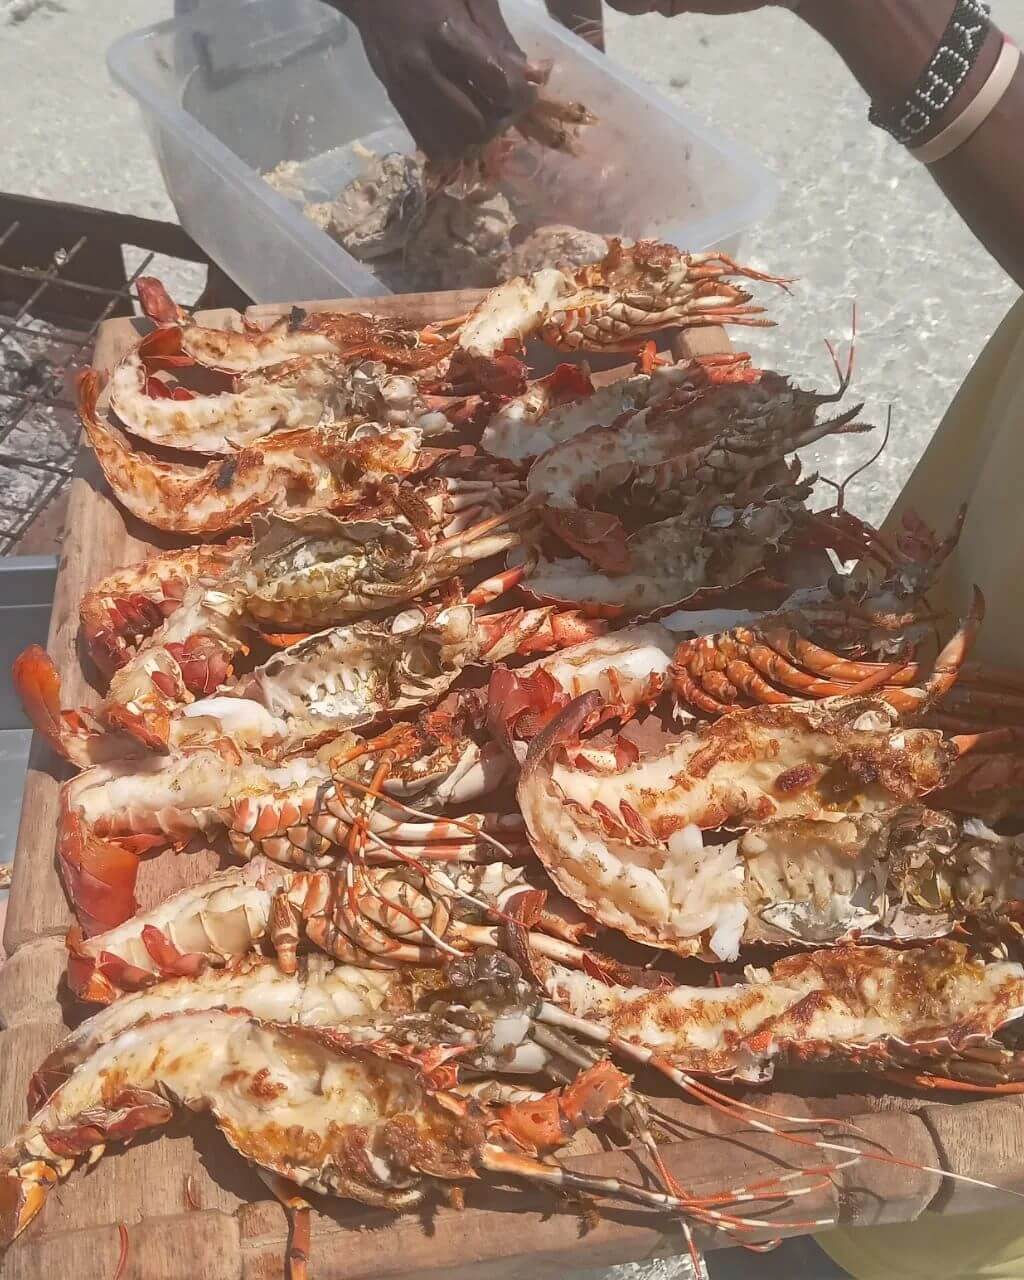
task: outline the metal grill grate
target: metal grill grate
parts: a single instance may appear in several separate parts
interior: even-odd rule
[[[111,316],[131,309],[134,280],[146,271],[156,254],[148,253],[124,283],[114,289],[67,279],[66,271],[88,248],[88,238],[82,235],[66,250],[57,250],[48,268],[0,266],[0,277],[29,286],[22,302],[9,314],[0,313],[0,555],[10,551],[33,522],[68,483],[74,470],[79,431],[73,396],[75,375],[88,364],[99,325]],[[84,295],[96,317],[90,324],[68,329],[36,318],[47,311],[48,294],[55,286]],[[0,233],[0,253],[23,227],[16,219]]]
[[[78,447],[79,425],[74,404],[74,383],[77,372],[88,365],[99,326],[109,318],[136,314],[134,282],[157,260],[157,270],[181,271],[182,264],[197,264],[207,281],[197,307],[245,307],[251,301],[213,264],[183,229],[173,224],[125,214],[0,192],[0,555],[18,550],[53,551],[62,514],[59,498],[71,479]]]

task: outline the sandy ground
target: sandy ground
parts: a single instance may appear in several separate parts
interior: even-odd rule
[[[791,14],[772,10],[735,19],[609,16],[609,53],[689,109],[750,147],[781,178],[781,196],[774,214],[748,236],[744,252],[756,264],[800,279],[792,298],[772,300],[781,327],[753,340],[754,349],[780,368],[822,385],[832,376],[822,340],[847,334],[854,300],[860,312],[856,395],[867,402],[865,417],[878,423],[893,406],[893,436],[886,454],[851,494],[851,504],[871,517],[880,516],[908,474],[971,363],[1017,293],[950,208],[925,172],[886,137],[866,124],[866,100],[836,57]],[[4,86],[5,143],[0,152],[0,188],[165,218],[174,216],[134,106],[107,80],[104,51],[118,35],[169,15],[170,0],[47,0],[0,0],[0,81]],[[828,444],[814,461],[826,474],[840,476],[874,449],[870,436]],[[1024,10],[1013,0],[994,0],[995,15],[1016,38],[1024,40]]]
[[[892,405],[894,432],[885,456],[850,496],[853,508],[878,518],[905,479],[973,360],[1018,293],[951,210],[924,171],[866,122],[867,103],[839,60],[790,14],[770,11],[740,18],[609,19],[609,53],[675,100],[753,149],[782,180],[775,214],[749,235],[744,252],[756,265],[800,278],[793,297],[772,303],[781,326],[758,340],[754,349],[778,367],[823,385],[832,377],[822,340],[847,334],[854,300],[860,313],[856,394],[868,403],[864,417],[879,422]],[[0,189],[161,217],[174,216],[134,106],[108,82],[104,65],[105,48],[122,33],[169,16],[170,0],[45,0],[0,0],[0,82],[3,86],[4,144],[0,151]],[[872,450],[868,438],[832,445],[814,460],[827,474],[840,476]],[[994,15],[1017,40],[1024,40],[1024,9],[1012,0],[993,0]],[[618,1275],[664,1280],[683,1274],[679,1260],[618,1269]],[[751,1277],[764,1273],[752,1258]]]

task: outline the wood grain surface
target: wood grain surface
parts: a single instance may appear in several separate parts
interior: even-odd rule
[[[263,1186],[206,1120],[181,1118],[153,1138],[108,1155],[90,1173],[75,1173],[6,1256],[4,1275],[12,1280],[71,1275],[77,1280],[111,1280],[121,1252],[120,1223],[127,1229],[128,1253],[121,1280],[270,1280],[282,1276],[287,1229],[283,1214]],[[347,1203],[319,1201],[314,1215],[311,1276],[316,1280],[360,1280],[381,1277],[499,1280],[529,1271],[534,1280],[586,1266],[599,1267],[681,1250],[681,1236],[671,1222],[635,1213],[608,1211],[596,1225],[585,1225],[576,1208],[529,1190],[513,1191],[471,1188],[467,1209],[396,1219]],[[72,921],[53,861],[60,785],[66,769],[38,737],[31,754],[5,937],[9,960],[0,971],[0,1127],[5,1138],[25,1119],[25,1091],[31,1071],[79,1014],[63,989],[64,934]],[[850,1116],[874,1142],[902,1159],[1024,1187],[1024,1110],[1012,1098],[951,1107],[888,1097],[838,1096],[818,1079],[813,1100],[774,1093],[757,1101],[791,1115]],[[65,707],[96,702],[77,649],[77,609],[83,593],[107,572],[171,542],[125,520],[86,449],[72,485],[48,647],[62,675]],[[816,1198],[802,1201],[779,1216],[804,1219],[830,1214],[858,1223],[910,1220],[930,1206],[951,1214],[998,1206],[1006,1197],[886,1163],[862,1162]],[[780,1161],[820,1163],[820,1154],[763,1137],[678,1099],[666,1099],[662,1107],[692,1136],[665,1144],[666,1164],[697,1193],[776,1173]],[[425,323],[467,311],[481,295],[467,293],[310,304],[318,309],[373,310]],[[217,863],[213,855],[163,855],[144,862],[138,893],[144,907],[208,875]],[[570,1160],[593,1172],[637,1177],[633,1156],[586,1136],[575,1145]],[[121,318],[102,326],[94,366],[106,371],[146,327],[144,322]],[[720,330],[697,330],[676,354],[721,351],[727,344]],[[216,312],[200,317],[207,324],[238,325],[236,312]],[[251,307],[249,316],[267,322],[288,307]]]

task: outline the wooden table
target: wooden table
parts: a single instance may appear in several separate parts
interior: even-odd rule
[[[79,1280],[110,1280],[118,1264],[121,1222],[127,1227],[129,1248],[122,1280],[268,1280],[282,1275],[287,1223],[279,1207],[206,1119],[178,1120],[167,1129],[101,1161],[91,1173],[75,1173],[6,1257],[8,1280],[66,1276]],[[415,1216],[397,1219],[343,1202],[323,1202],[314,1215],[311,1275],[316,1280],[458,1277],[556,1276],[571,1268],[599,1267],[681,1250],[679,1230],[666,1220],[610,1209],[597,1225],[585,1230],[577,1211],[531,1191],[508,1192],[471,1188],[466,1211],[439,1210],[426,1222]],[[24,1120],[28,1076],[79,1013],[63,987],[64,935],[72,921],[55,868],[54,851],[59,786],[67,771],[38,737],[30,761],[5,937],[9,959],[0,971],[0,1133],[11,1135]],[[904,1159],[1024,1188],[1024,1110],[1015,1098],[958,1104],[828,1093],[818,1098],[766,1095],[758,1102],[793,1115],[849,1115],[881,1147]],[[169,541],[123,517],[86,450],[73,483],[48,647],[62,675],[65,707],[97,701],[84,677],[77,650],[77,608],[83,592],[104,574]],[[928,1207],[950,1214],[1006,1205],[1010,1198],[908,1169],[864,1161],[821,1195],[799,1201],[780,1217],[805,1219],[835,1214],[847,1223],[910,1221]],[[702,1108],[671,1098],[663,1107],[694,1136],[664,1146],[665,1164],[697,1193],[772,1175],[781,1160],[799,1163],[800,1149],[752,1134]],[[138,895],[144,908],[215,870],[214,855],[163,855],[143,862]],[[466,311],[480,295],[465,293],[311,305],[405,315],[421,324]],[[573,1148],[570,1160],[593,1172],[636,1178],[637,1168],[628,1150],[606,1149],[588,1135]],[[94,358],[95,367],[107,370],[143,329],[143,322],[119,318],[102,327]],[[697,330],[684,349],[692,352],[722,349],[721,331]],[[203,322],[237,326],[237,312],[210,312]],[[289,308],[251,307],[249,315],[266,320]]]

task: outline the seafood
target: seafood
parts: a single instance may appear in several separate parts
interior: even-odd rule
[[[109,701],[118,704],[154,702],[158,710],[187,699],[187,694],[210,694],[229,677],[236,652],[245,648],[246,635],[259,629],[246,608],[250,596],[278,572],[291,570],[292,561],[281,558],[282,540],[297,557],[303,552],[328,562],[332,548],[341,563],[332,566],[339,576],[346,570],[350,581],[362,576],[368,594],[376,574],[387,579],[387,606],[400,602],[402,573],[419,570],[411,588],[413,595],[423,582],[435,586],[460,567],[460,555],[487,554],[490,544],[484,542],[473,552],[465,553],[465,543],[472,543],[480,528],[472,523],[476,514],[501,508],[510,490],[504,482],[475,481],[456,477],[429,480],[416,493],[396,485],[372,522],[345,522],[327,517],[257,525],[258,541],[237,540],[222,552],[185,550],[179,557],[188,573],[199,553],[199,564],[213,566],[214,573],[194,574],[176,609],[164,607],[168,619],[120,661],[110,686]],[[89,595],[90,617],[83,624],[88,645],[93,631],[104,629],[104,610],[120,618],[123,608],[117,579],[111,599],[105,582]],[[175,568],[173,553],[153,558],[137,571],[141,578],[162,580]],[[346,619],[345,608],[311,618],[306,610],[292,630],[306,631],[310,622],[327,623]],[[486,523],[483,534],[493,533],[494,526]]]
[[[624,573],[596,569],[582,557],[549,559],[541,555],[519,556],[522,587],[539,600],[576,605],[597,616],[646,618],[664,612],[707,590],[720,592],[736,586],[762,570],[781,549],[792,545],[805,514],[802,489],[792,495],[732,505],[728,501],[706,505],[697,498],[681,514],[644,526],[625,540],[622,560],[630,566]]]
[[[126,430],[152,444],[211,455],[224,455],[252,445],[276,431],[334,426],[351,434],[359,424],[374,423],[379,429],[418,428],[425,436],[450,431],[454,422],[470,419],[480,404],[480,397],[449,397],[423,392],[414,376],[391,372],[382,361],[350,361],[331,356],[305,356],[234,377],[225,390],[203,391],[192,389],[180,381],[170,385],[152,371],[169,366],[179,373],[193,361],[181,353],[178,330],[158,329],[146,337],[115,366],[109,382],[110,407]]]
[[[747,911],[742,942],[819,945],[844,940],[915,941],[949,934],[960,921],[975,918],[997,921],[1005,912],[1017,917],[1024,902],[1024,848],[1019,837],[998,836],[976,819],[957,820],[948,814],[912,806],[887,813],[792,819],[753,828],[733,843],[743,878],[739,896]]]
[[[812,484],[792,454],[831,432],[861,430],[855,411],[818,413],[848,390],[853,358],[832,396],[803,391],[738,354],[663,364],[649,335],[664,327],[762,322],[746,282],[786,283],[712,254],[613,242],[602,262],[507,281],[470,314],[427,328],[355,315],[296,313],[267,330],[213,331],[189,319],[152,280],[140,292],[157,326],[113,372],[111,421],[99,412],[97,375],[81,385],[85,425],[112,487],[135,516],[202,537],[252,519],[252,537],[161,554],[101,581],[82,603],[82,640],[110,682],[96,710],[62,710],[57,670],[38,647],[19,657],[14,676],[34,723],[82,772],[61,787],[56,861],[78,923],[67,936],[69,992],[99,1007],[41,1062],[29,1089],[34,1118],[0,1153],[0,1248],[16,1236],[78,1159],[168,1121],[176,1107],[208,1112],[291,1214],[290,1277],[304,1277],[309,1234],[299,1190],[327,1191],[398,1211],[471,1177],[521,1178],[674,1214],[695,1260],[694,1224],[750,1239],[828,1223],[748,1217],[747,1205],[809,1196],[859,1160],[910,1163],[830,1119],[783,1116],[715,1085],[821,1066],[927,1089],[1024,1093],[1024,966],[1015,961],[1024,931],[1024,676],[967,661],[984,609],[980,595],[942,650],[927,594],[959,531],[940,539],[913,517],[881,534],[845,508],[846,479],[827,510],[810,510]],[[810,1153],[816,1164],[695,1197],[665,1165],[645,1102],[623,1071],[654,1068],[692,1099]],[[635,1138],[657,1190],[567,1171],[550,1155],[577,1130],[608,1118]],[[142,859],[166,849],[235,855],[242,863],[140,910],[134,893]],[[635,352],[636,375],[597,392],[585,367],[565,366],[531,384],[522,344],[535,336],[560,349]],[[133,452],[139,439],[214,457],[205,467]],[[808,587],[804,551],[859,564]],[[680,958],[714,965],[709,986],[682,986]],[[689,726],[671,737],[657,715],[627,723],[658,703]],[[765,970],[733,965],[752,949],[786,956]],[[725,602],[765,599],[772,612],[711,608]],[[556,537],[581,554],[557,559]]]
[[[554,1032],[536,1030],[537,992],[523,981],[519,967],[504,953],[483,948],[448,961],[443,969],[411,968],[381,970],[338,964],[317,953],[300,956],[295,974],[285,974],[273,960],[254,955],[195,976],[164,979],[156,984],[125,993],[87,1018],[48,1055],[30,1082],[29,1107],[33,1113],[72,1072],[96,1050],[130,1028],[167,1016],[212,1009],[244,1010],[262,1021],[337,1028],[367,1045],[380,1038],[460,1045],[465,1064],[486,1072],[535,1074],[562,1058],[581,1067],[598,1060],[582,1046],[564,1044]],[[497,1082],[489,1079],[483,1087],[491,1095]]]
[[[519,462],[529,461],[592,427],[605,427],[676,395],[686,396],[710,379],[715,383],[756,379],[760,374],[751,368],[749,355],[739,353],[700,357],[677,364],[657,364],[652,368],[595,389],[587,374],[575,365],[560,365],[551,375],[531,383],[523,394],[512,399],[491,416],[481,436],[481,445],[489,454]]]
[[[600,413],[598,405],[611,400],[613,416],[619,416],[622,393],[618,390],[626,381],[596,391],[586,369],[573,364],[560,364],[551,374],[530,383],[525,392],[512,398],[492,415],[481,435],[481,446],[490,455],[521,463],[550,446],[540,428],[540,423],[571,415],[576,408],[585,418],[584,425],[589,424],[591,413]]]
[[[750,305],[750,293],[728,281],[730,275],[784,286],[785,281],[740,265],[722,253],[687,254],[669,245],[647,240],[630,245],[611,239],[608,253],[600,262],[572,270],[546,268],[529,277],[513,279],[493,289],[458,331],[458,352],[488,358],[501,353],[510,340],[520,344],[535,333],[550,345],[563,350],[635,351],[651,333],[664,329],[731,323],[763,326],[762,308]]]
[[[784,457],[831,434],[870,431],[870,426],[855,421],[860,405],[827,422],[816,422],[816,410],[846,393],[845,380],[838,393],[825,396],[799,391],[778,374],[763,373],[739,383],[731,370],[723,382],[700,364],[693,364],[688,383],[674,389],[669,398],[604,427],[592,427],[549,449],[534,461],[527,479],[527,495],[543,502],[546,525],[600,568],[625,571],[624,532],[619,517],[601,512],[600,501],[614,494],[617,513],[624,507],[642,513],[645,521],[675,514],[692,497],[734,493],[742,483],[750,492],[777,483]]]
[[[540,226],[533,230],[511,250],[499,265],[498,280],[504,280],[530,274],[548,265],[577,266],[601,260],[608,251],[607,238],[567,224],[555,223]]]
[[[108,1004],[120,991],[142,989],[165,977],[192,976],[247,956],[256,947],[268,942],[285,973],[296,972],[298,944],[304,940],[337,959],[370,968],[436,964],[462,947],[493,946],[499,933],[489,921],[511,915],[517,898],[533,906],[538,926],[527,935],[532,950],[569,964],[583,963],[585,952],[553,933],[544,933],[545,915],[537,907],[537,891],[520,869],[501,864],[417,870],[414,866],[352,868],[354,874],[292,871],[257,857],[243,867],[222,872],[103,933],[84,938],[79,930],[69,934],[68,983],[80,998]]]
[[[1015,750],[988,750],[969,755],[956,763],[946,784],[933,798],[935,803],[957,812],[978,817],[987,822],[1000,823],[1011,817],[1017,819],[1024,811],[1024,760],[1018,739]],[[1013,747],[1013,742],[1003,745]]]
[[[273,510],[282,514],[350,508],[364,502],[376,483],[428,468],[436,460],[434,452],[421,447],[421,433],[413,428],[384,432],[371,423],[348,430],[320,427],[278,432],[223,459],[198,467],[146,457],[134,451],[122,433],[104,420],[96,408],[101,387],[97,373],[87,369],[78,380],[79,411],[89,441],[111,490],[130,514],[155,528],[176,533],[216,534],[240,526],[260,512]]]
[[[308,630],[310,625],[334,623],[395,607],[466,571],[472,564],[519,545],[519,530],[527,513],[522,507],[513,507],[470,525],[461,520],[454,532],[424,541],[411,524],[397,520],[339,520],[325,515],[290,521],[274,517],[265,525],[259,525],[260,536],[252,557],[253,581],[246,600],[247,611],[261,626]]]
[[[496,739],[515,749],[515,744],[533,737],[571,701],[588,692],[598,692],[603,700],[599,718],[629,720],[642,706],[654,704],[666,686],[676,645],[676,636],[656,622],[621,629],[577,644],[514,670],[499,665],[491,675],[488,690],[488,719]]]
[[[263,1021],[333,1026],[371,1017],[379,1011],[398,1011],[411,1007],[414,982],[422,981],[417,970],[376,970],[334,964],[325,956],[315,953],[301,957],[296,974],[286,975],[270,960],[252,956],[228,968],[207,970],[200,976],[171,979],[123,996],[86,1019],[53,1050],[34,1073],[29,1090],[30,1114],[38,1109],[64,1080],[101,1046],[134,1026],[168,1016],[208,1009],[243,1009]]]
[[[796,630],[779,625],[743,627],[682,642],[673,658],[671,682],[678,703],[714,715],[729,713],[745,703],[776,705],[802,699],[847,696],[865,684],[872,686],[875,694],[903,714],[923,714],[928,708],[949,698],[984,616],[984,600],[976,587],[970,609],[961,627],[936,660],[934,669],[922,688],[911,687],[919,672],[919,665],[865,663],[840,657],[809,641]]]
[[[582,103],[563,100],[553,96],[547,92],[539,92],[526,111],[516,119],[512,127],[524,137],[550,149],[574,152],[578,141],[580,128],[596,123],[598,119]]]
[[[922,948],[842,947],[784,958],[767,970],[748,970],[746,981],[715,987],[667,986],[658,992],[646,987],[613,986],[579,971],[548,964],[545,985],[550,999],[565,1010],[562,1026],[686,1080],[690,1073],[759,1082],[770,1080],[776,1067],[853,1069],[930,1087],[942,1087],[942,1078],[976,1084],[980,1091],[1013,1091],[1024,1077],[1022,1057],[993,1038],[1020,1018],[1024,1009],[1024,966],[1011,962],[985,963],[960,943],[940,942]]]
[[[158,553],[109,575],[85,594],[80,606],[81,632],[87,651],[99,669],[108,677],[128,661],[139,646],[151,637],[182,604],[189,588],[198,580],[214,580],[228,574],[251,548],[251,539],[234,538],[223,544],[206,544]]]
[[[415,371],[434,365],[448,345],[398,320],[385,320],[357,313],[308,313],[297,308],[265,329],[242,319],[242,331],[210,328],[195,323],[170,298],[161,282],[153,277],[140,277],[136,282],[140,302],[148,317],[164,328],[170,328],[182,354],[200,366],[237,376],[276,366],[298,357],[336,356],[353,360],[373,359],[384,362],[390,369]]]
[[[552,608],[480,616],[470,604],[410,608],[382,622],[364,621],[314,634],[280,652],[229,687],[184,706],[167,719],[129,703],[107,714],[108,722],[132,732],[156,749],[177,748],[226,737],[242,749],[258,749],[266,756],[282,756],[337,735],[341,730],[365,724],[383,714],[392,714],[439,700],[468,665],[496,661],[514,654],[542,651],[594,633],[594,626],[574,613],[560,613]]]
[[[624,736],[605,747],[572,740],[600,704],[600,694],[590,693],[571,703],[532,742],[518,784],[517,797],[533,847],[559,889],[593,919],[640,941],[681,953],[736,958],[749,911],[744,899],[744,867],[736,844],[706,845],[701,832],[722,827],[735,829],[772,821],[883,813],[927,794],[945,781],[958,754],[958,745],[937,731],[901,728],[891,707],[881,699],[866,697],[756,708],[731,714],[644,755]]]
[[[430,711],[411,724],[399,723],[371,739],[340,733],[314,755],[296,755],[280,763],[226,750],[223,744],[192,748],[167,756],[151,756],[92,767],[64,785],[67,813],[77,814],[97,837],[117,840],[145,836],[173,846],[226,827],[236,852],[247,857],[258,851],[292,865],[325,866],[338,857],[352,825],[364,820],[368,831],[399,843],[465,839],[477,820],[470,815],[450,824],[443,820],[409,821],[400,812],[388,810],[387,795],[431,811],[450,805],[477,801],[499,787],[509,772],[509,761],[489,743],[479,744],[472,701],[461,698],[455,711]],[[368,786],[384,763],[388,767],[378,781],[380,796],[371,813],[357,815],[352,795],[345,794],[345,781],[351,776],[356,786]]]
[[[196,836],[226,831],[233,851],[247,860],[260,852],[286,865],[310,869],[334,866],[350,856],[392,862],[410,858],[449,861],[489,861],[509,854],[508,841],[518,839],[519,818],[465,814],[455,820],[430,816],[448,805],[479,801],[500,786],[509,773],[509,758],[494,745],[480,742],[479,715],[471,698],[461,698],[455,710],[429,712],[413,725],[399,724],[370,740],[343,733],[314,756],[296,756],[276,766],[260,757],[227,750],[223,742],[164,756],[130,759],[88,769],[63,787],[57,857],[72,906],[89,933],[121,924],[134,910],[135,861],[128,854],[148,852],[162,845],[182,846]],[[484,832],[499,832],[504,838],[492,844]],[[415,802],[412,820],[406,810]]]
[[[151,370],[173,359],[177,343],[167,344],[166,337],[175,332],[159,329],[141,340],[112,370],[109,385],[110,407],[127,430],[152,444],[219,456],[253,444],[275,430],[320,426],[331,386],[331,372],[324,364],[301,358],[271,370],[244,375],[228,390],[201,394],[181,384],[172,386],[158,378]]]
[[[420,155],[408,156],[398,152],[367,156],[365,171],[349,182],[334,200],[318,205],[306,205],[306,214],[320,223],[324,229],[359,261],[371,261],[402,250],[417,227],[421,225],[427,211],[428,195],[424,160]]]
[[[482,615],[469,603],[447,606],[413,607],[382,621],[368,620],[310,635],[280,652],[238,681],[198,700],[191,700],[173,652],[155,647],[141,655],[147,659],[117,673],[110,698],[99,713],[60,710],[60,678],[46,652],[36,645],[25,651],[15,662],[14,680],[31,721],[61,755],[84,767],[132,755],[139,744],[160,752],[228,740],[239,749],[280,756],[330,739],[343,730],[441,698],[468,665],[561,647],[599,633],[603,625],[550,607]]]
[[[429,1073],[430,1049],[390,1052],[353,1044],[335,1030],[260,1021],[240,1011],[209,1010],[167,1015],[121,1033],[80,1064],[0,1155],[3,1244],[9,1244],[41,1209],[49,1190],[87,1153],[95,1159],[110,1141],[125,1140],[170,1121],[177,1105],[209,1111],[233,1147],[252,1162],[309,1190],[337,1194],[397,1211],[416,1206],[432,1183],[476,1177],[485,1170],[532,1179],[555,1186],[604,1193],[656,1207],[680,1202],[642,1188],[578,1174],[540,1161],[537,1156],[562,1146],[576,1129],[597,1121],[621,1096],[630,1081],[608,1063],[599,1064],[547,1099],[551,1111],[532,1103],[489,1106],[431,1086]]]
[[[902,712],[921,710],[926,691],[912,686],[923,670],[914,653],[933,632],[938,615],[928,612],[922,595],[952,543],[948,540],[933,562],[907,563],[895,576],[867,587],[855,585],[849,576],[834,575],[826,586],[794,590],[772,614],[735,608],[682,609],[660,616],[660,621],[625,627],[514,671],[499,667],[492,676],[491,721],[499,740],[530,738],[573,698],[597,688],[607,703],[600,718],[629,718],[669,688],[677,715],[717,716],[742,706],[846,695],[865,683]],[[932,693],[935,707],[958,707],[961,718],[972,700],[1013,717],[1024,685],[1017,674],[962,661],[963,653]],[[953,723],[953,717],[923,708],[929,726],[967,732],[981,725]],[[957,766],[972,773],[984,768],[981,757]],[[980,615],[969,622],[972,635]]]

